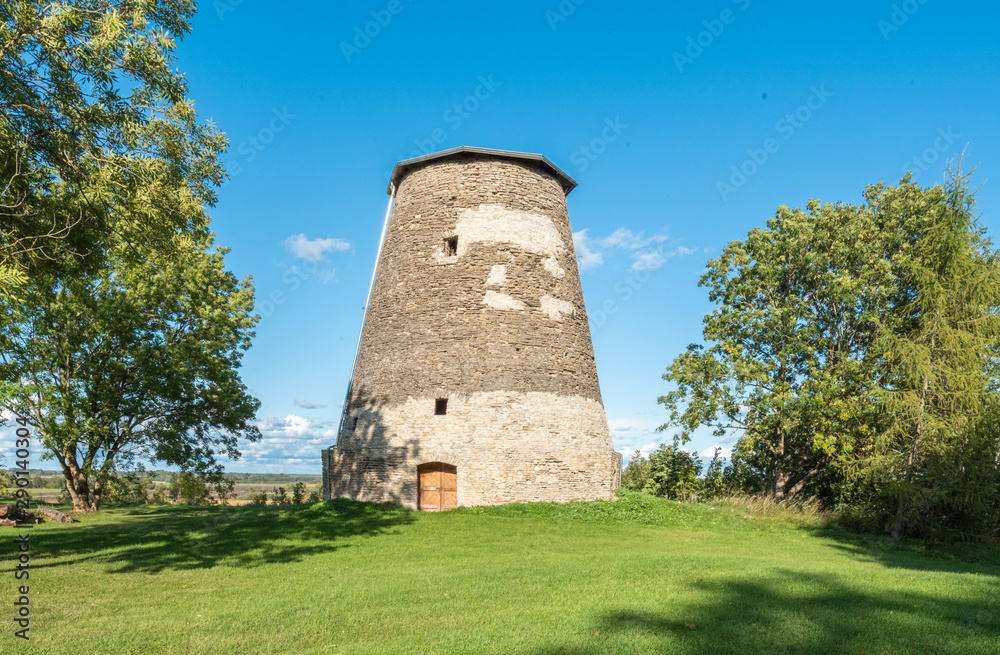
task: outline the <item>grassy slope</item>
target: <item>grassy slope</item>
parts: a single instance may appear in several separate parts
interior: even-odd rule
[[[1000,561],[995,550],[967,552],[964,560],[856,536],[810,529],[781,519],[744,519],[740,508],[679,505],[630,493],[616,503],[513,506],[424,514],[345,501],[301,507],[194,508],[175,506],[113,509],[72,526],[46,524],[32,528],[32,643],[15,643],[9,610],[3,614],[0,652],[106,653],[860,653],[997,653],[1000,647]],[[12,530],[6,529],[0,548],[4,552],[3,601],[7,608],[16,584],[10,569]]]

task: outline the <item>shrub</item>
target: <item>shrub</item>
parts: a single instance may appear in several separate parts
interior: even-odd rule
[[[306,500],[307,503],[313,504],[321,501],[321,497],[319,492],[315,490],[310,491]]]
[[[180,472],[182,473],[172,475],[169,493],[172,500],[176,502],[181,502],[192,505],[197,505],[210,504],[209,496],[210,492],[203,479],[190,472]]]
[[[149,480],[136,471],[120,475],[111,474],[102,477],[102,500],[109,502],[135,504],[144,504],[148,502]]]
[[[267,504],[267,494],[264,492],[255,494],[251,497],[251,505],[263,506]]]
[[[272,490],[272,499],[276,505],[289,505],[289,500],[284,487],[277,487]]]
[[[306,485],[301,482],[296,482],[292,487],[292,503],[297,505],[303,503],[305,497]]]

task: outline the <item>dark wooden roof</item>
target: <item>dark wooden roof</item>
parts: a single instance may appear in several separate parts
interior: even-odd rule
[[[558,179],[567,195],[577,186],[576,181],[545,157],[539,154],[490,149],[464,146],[454,148],[398,162],[393,170],[390,182],[390,186],[387,192],[391,194],[393,186],[397,186],[402,178],[411,170],[427,162],[470,154],[512,159],[532,161],[540,164]]]

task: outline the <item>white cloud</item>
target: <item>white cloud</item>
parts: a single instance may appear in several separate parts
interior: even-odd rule
[[[658,234],[645,239],[643,233],[635,234],[625,227],[619,227],[612,234],[599,241],[604,248],[620,248],[626,250],[632,251],[644,248],[654,243],[661,243],[669,239],[669,236],[665,234]]]
[[[705,458],[714,458],[716,449],[720,449],[721,451],[720,456],[724,459],[731,460],[732,456],[732,448],[719,445],[713,445],[700,452],[698,456]]]
[[[656,270],[663,266],[666,260],[661,249],[654,251],[636,253],[633,258],[632,270]]]
[[[662,246],[658,245],[669,241],[670,237],[665,233],[654,234],[648,237],[642,232],[636,233],[625,227],[619,227],[608,236],[600,238],[590,238],[587,229],[574,233],[574,244],[577,255],[579,270],[584,271],[598,267],[605,262],[605,256],[617,251],[627,253],[633,261],[631,270],[654,270],[663,266],[669,258],[679,254],[685,255],[695,253],[696,249],[679,247],[665,252]]]
[[[589,240],[587,236],[587,228],[578,232],[573,233],[573,240],[577,258],[579,271],[583,271],[591,269],[603,264],[603,258],[601,254],[591,250]]]
[[[295,399],[293,403],[294,406],[306,409],[318,409],[325,408],[328,406],[325,404],[317,403],[303,400],[299,399]]]
[[[350,249],[350,243],[342,239],[332,238],[309,240],[303,233],[286,238],[285,244],[296,257],[309,261],[318,262],[323,260],[327,252],[334,251],[344,251]]]

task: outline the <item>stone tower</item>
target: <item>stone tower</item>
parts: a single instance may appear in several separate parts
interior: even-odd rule
[[[387,227],[336,446],[323,451],[324,496],[399,502],[408,507],[432,510],[512,502],[610,499],[619,482],[620,456],[614,451],[601,397],[565,199],[576,182],[541,155],[463,147],[397,163],[391,178],[390,193],[395,192],[395,205]]]

